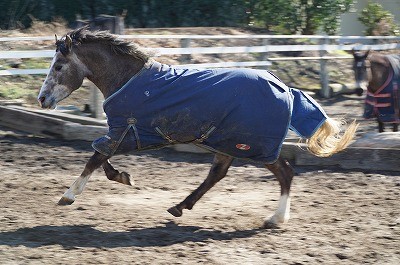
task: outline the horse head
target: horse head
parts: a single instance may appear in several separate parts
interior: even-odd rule
[[[38,97],[38,102],[42,108],[54,108],[58,102],[69,96],[74,91],[82,85],[84,77],[91,73],[90,72],[83,62],[78,57],[76,51],[78,48],[79,43],[74,40],[69,34],[59,40],[56,35],[56,52],[54,56],[47,76],[40,90]]]
[[[354,56],[353,67],[354,75],[356,83],[356,90],[360,91],[359,95],[361,95],[367,81],[368,80],[367,75],[367,66],[366,61],[369,54],[370,50],[365,51],[367,52],[356,51],[354,48],[352,51],[353,58]]]
[[[56,53],[54,57],[47,77],[43,84],[38,97],[38,101],[42,108],[54,108],[58,102],[67,97],[74,91],[80,87],[85,77],[86,77],[96,85],[106,98],[122,86],[133,76],[138,72],[151,57],[152,53],[145,50],[133,43],[122,40],[106,31],[91,31],[86,27],[82,27],[68,33],[62,38],[58,40],[56,35]]]

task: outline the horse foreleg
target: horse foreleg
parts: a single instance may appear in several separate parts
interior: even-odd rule
[[[228,170],[233,160],[232,157],[220,154],[216,154],[214,158],[213,164],[207,177],[204,182],[183,201],[177,205],[168,209],[168,212],[176,217],[180,217],[182,214],[182,210],[185,209],[191,210],[192,208],[199,199],[220,180],[225,177]]]
[[[75,199],[75,196],[81,194],[90,177],[94,170],[100,167],[109,157],[105,156],[101,154],[96,151],[92,157],[90,158],[85,167],[83,171],[79,177],[64,194],[60,200],[59,199],[58,205],[69,205],[73,203]]]
[[[279,158],[275,163],[266,165],[269,170],[273,173],[279,182],[280,186],[280,190],[281,192],[279,201],[278,208],[272,217],[265,221],[264,226],[267,227],[275,226],[280,224],[285,223],[289,220],[290,214],[290,190],[291,184],[294,174],[294,172],[288,162],[281,158]]]
[[[130,180],[130,176],[128,173],[124,172],[120,172],[113,167],[110,163],[108,159],[107,161],[106,160],[102,165],[102,166],[108,179],[114,181],[124,184],[128,185],[132,185]]]

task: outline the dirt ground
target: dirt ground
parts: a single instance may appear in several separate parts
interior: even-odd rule
[[[358,170],[346,171],[339,168],[294,167],[297,173],[292,186],[292,211],[289,223],[279,228],[271,229],[261,229],[264,220],[276,210],[279,197],[279,185],[271,173],[261,166],[236,161],[229,171],[227,176],[199,201],[191,211],[184,211],[182,218],[172,217],[166,210],[182,200],[203,181],[211,165],[212,154],[179,153],[170,149],[143,152],[127,156],[117,156],[111,160],[117,169],[130,173],[135,183],[132,187],[109,181],[101,170],[97,170],[91,178],[83,194],[79,196],[73,205],[63,207],[55,205],[65,191],[79,175],[93,151],[89,142],[46,139],[0,128],[0,264],[226,264],[400,264],[400,171],[393,172],[362,171]],[[320,100],[328,114],[335,117],[361,118],[363,99],[356,96],[339,96],[331,100]],[[375,123],[362,120],[358,136],[375,129]],[[73,102],[82,97],[80,93],[68,99]],[[283,76],[284,80],[290,82],[290,78]],[[196,58],[199,63],[204,58]]]
[[[23,134],[0,127],[0,264],[245,264],[400,264],[400,172],[344,171],[338,168],[321,168],[295,167],[297,173],[292,188],[292,211],[289,223],[279,228],[271,229],[261,228],[264,219],[274,213],[279,196],[279,186],[270,172],[261,166],[248,164],[238,161],[230,168],[227,176],[199,201],[191,211],[185,211],[181,218],[172,217],[166,210],[183,199],[202,182],[208,171],[212,158],[212,154],[199,154],[181,153],[168,149],[138,153],[128,156],[118,156],[111,160],[117,169],[129,172],[136,184],[132,187],[108,181],[101,170],[95,171],[84,192],[73,205],[61,207],[55,204],[81,172],[92,151],[89,142],[46,139]],[[354,96],[321,101],[327,111],[335,116],[359,117],[363,99]],[[373,128],[376,124],[362,121],[359,134]]]

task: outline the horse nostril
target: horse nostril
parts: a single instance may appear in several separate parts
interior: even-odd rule
[[[43,104],[46,98],[44,97],[46,96],[42,96],[38,98],[38,99],[40,106],[43,106]]]

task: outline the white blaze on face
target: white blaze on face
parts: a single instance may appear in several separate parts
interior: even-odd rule
[[[49,73],[48,73],[44,82],[40,90],[38,97],[39,102],[41,102],[43,108],[54,108],[59,100],[58,100],[60,97],[62,93],[59,93],[62,91],[66,89],[64,87],[57,84],[57,73],[54,68],[54,66],[60,55],[61,56],[62,56],[60,52],[57,52],[55,56],[53,58],[51,64]],[[42,102],[41,98],[45,99]]]
[[[52,76],[49,75],[52,74],[52,70],[55,62],[57,58],[57,52],[56,54],[53,58],[49,69],[49,73],[48,73],[44,82],[40,90],[38,98],[43,94],[47,87],[49,82],[51,81],[53,84],[53,80],[54,81]]]
[[[73,91],[79,87],[83,80],[83,79],[89,72],[86,66],[79,59],[74,53],[69,54],[67,59],[61,52],[57,52],[52,61],[49,72],[43,84],[39,93],[38,99],[43,108],[54,108],[58,102],[70,95]],[[54,68],[62,66],[62,68],[58,70]],[[60,77],[62,77],[63,83],[60,82]],[[73,69],[69,68],[73,67]]]

